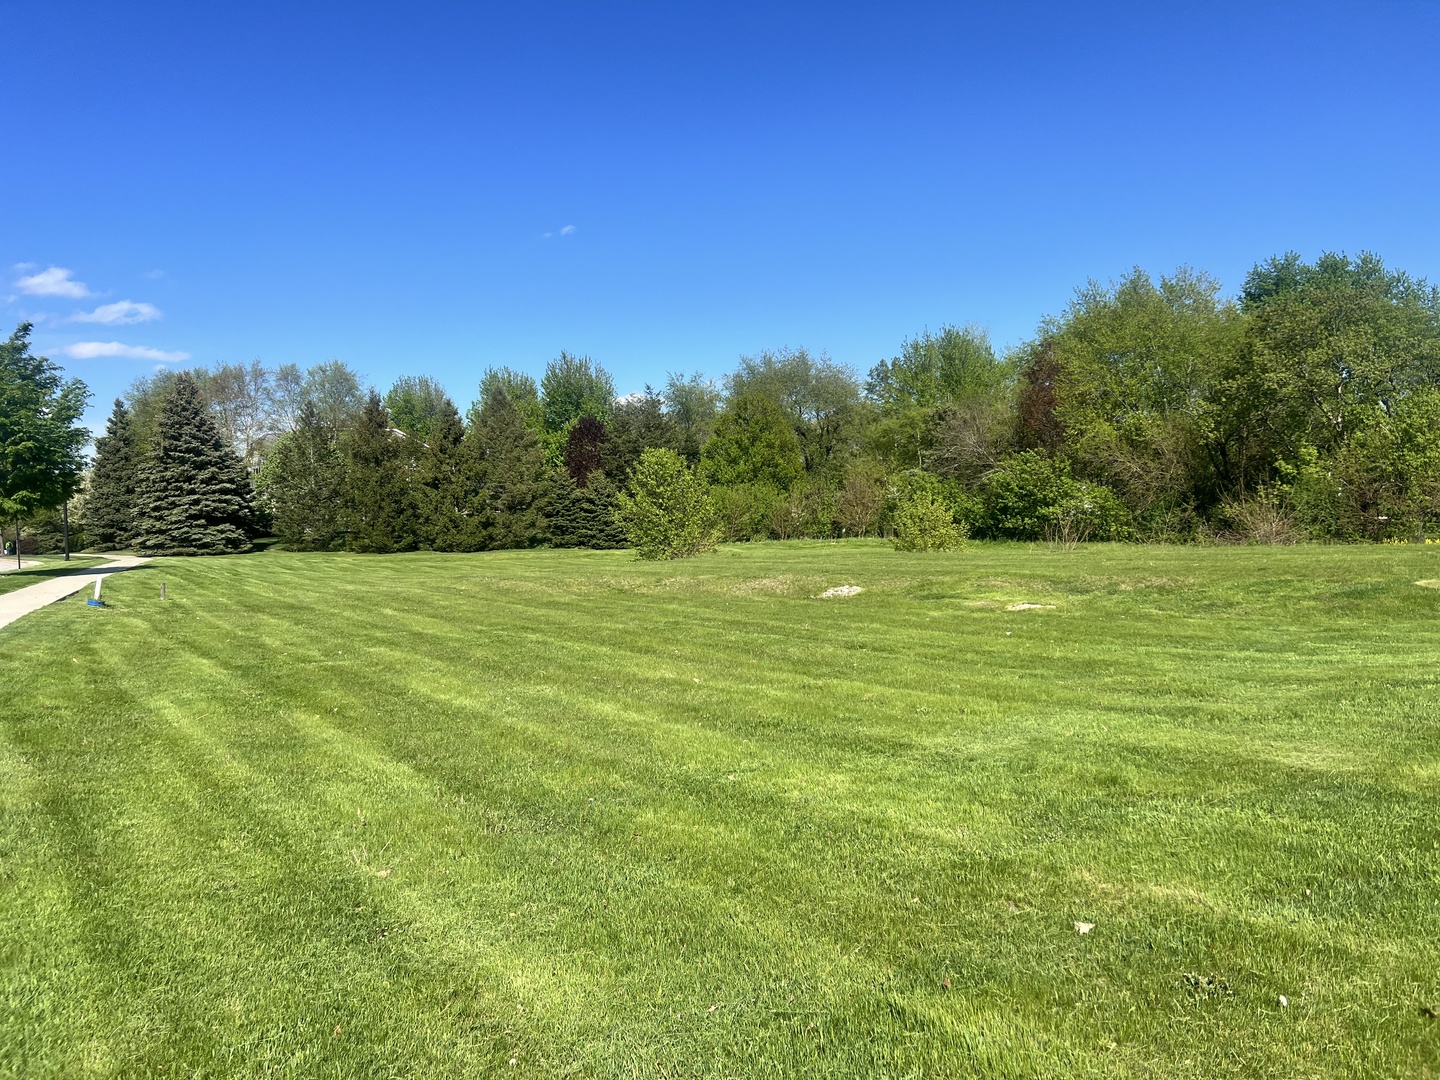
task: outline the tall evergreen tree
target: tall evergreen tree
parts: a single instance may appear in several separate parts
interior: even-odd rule
[[[337,433],[323,419],[315,402],[306,399],[300,407],[294,429],[281,437],[262,472],[263,493],[268,501],[276,533],[291,550],[335,550],[343,540],[342,514],[345,471]]]
[[[152,448],[138,475],[138,520],[134,548],[145,554],[170,555],[224,554],[248,550],[254,518],[254,500],[250,478],[237,454],[226,443],[208,413],[195,377],[183,371],[174,378],[157,417]]]
[[[106,434],[96,441],[96,450],[85,500],[84,525],[87,544],[92,547],[125,548],[133,541],[137,526],[137,487],[140,462],[130,413],[122,400],[117,398],[107,425]]]
[[[486,548],[511,548],[531,546],[543,538],[543,501],[546,493],[543,452],[535,433],[528,428],[504,389],[498,387],[485,403],[467,437],[473,441],[479,486],[484,492],[486,512],[485,537]]]
[[[419,460],[417,479],[424,541],[436,551],[477,551],[486,548],[486,526],[488,514],[478,472],[478,462],[474,441],[466,438],[466,431],[456,408],[447,396],[440,405],[429,441]]]
[[[419,523],[411,476],[412,455],[405,443],[406,435],[391,427],[389,415],[378,394],[372,390],[359,416],[344,442],[345,470],[344,495],[347,545],[351,551],[375,553],[412,550],[418,545]]]

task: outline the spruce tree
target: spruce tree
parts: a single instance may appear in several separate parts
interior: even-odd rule
[[[565,472],[556,470],[553,476],[551,498],[548,504],[547,521],[547,537],[552,546],[600,549],[624,547],[627,537],[615,518],[618,489],[602,472],[590,473],[589,482],[585,487],[578,487]]]
[[[255,515],[251,480],[237,454],[225,443],[215,423],[209,418],[197,381],[188,372],[176,375],[161,407],[155,426],[153,446],[138,475],[137,528],[134,547],[143,554],[166,555],[226,554],[248,550]]]
[[[314,401],[306,400],[301,406],[294,429],[280,439],[262,471],[263,493],[269,503],[274,530],[291,550],[333,550],[340,546],[343,536],[341,517],[345,471],[337,434],[323,419]]]
[[[485,547],[493,549],[532,546],[543,538],[543,504],[546,493],[544,458],[539,441],[503,389],[497,388],[480,411],[468,437],[473,441],[479,487],[483,490],[486,510],[484,527]]]
[[[137,526],[137,485],[140,464],[130,412],[118,397],[106,426],[106,434],[96,441],[96,449],[84,505],[83,526],[87,544],[92,547],[125,548],[133,541]]]
[[[417,479],[423,539],[435,551],[482,551],[486,545],[485,525],[488,515],[478,473],[476,449],[453,403],[445,397],[435,419],[429,441],[420,458]]]
[[[360,415],[345,440],[344,522],[347,534],[347,546],[351,551],[374,553],[413,550],[418,544],[418,516],[413,487],[412,456],[404,434],[391,426],[389,415],[378,394],[372,390]]]

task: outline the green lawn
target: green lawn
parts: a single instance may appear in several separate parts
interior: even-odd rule
[[[14,555],[0,558],[0,595],[50,578],[71,573],[79,573],[109,561],[105,558],[72,554],[70,562],[64,561],[63,556],[53,555],[38,556],[32,555],[22,556],[22,567],[17,570]]]
[[[639,564],[626,553],[542,552],[374,557],[270,553],[221,559],[159,560],[108,580],[104,610],[72,597],[0,632],[0,1076],[1035,1076],[1440,1076],[1440,925],[1440,588],[1440,548],[1184,548],[973,545],[957,555],[903,555],[861,542],[739,545],[685,564]],[[866,591],[846,600],[814,600],[823,587],[855,583]]]

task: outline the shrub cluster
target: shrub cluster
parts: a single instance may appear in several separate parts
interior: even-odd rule
[[[910,551],[954,548],[968,536],[1056,542],[1236,539],[1250,541],[1424,539],[1440,517],[1440,292],[1367,256],[1326,255],[1311,264],[1289,254],[1255,266],[1234,298],[1205,275],[1183,271],[1157,281],[1138,270],[1111,286],[1088,285],[1028,342],[1000,356],[977,327],[946,326],[906,341],[864,379],[823,355],[788,349],[746,357],[722,380],[672,375],[662,391],[617,398],[611,376],[588,358],[561,353],[539,380],[505,367],[484,373],[476,403],[464,417],[433,379],[407,376],[381,398],[338,361],[299,370],[227,367],[141,381],[100,445],[89,480],[85,526],[91,536],[123,540],[157,475],[134,470],[164,443],[165,406],[178,379],[192,378],[218,435],[256,481],[259,517],[292,547],[374,551],[631,544],[648,558],[691,554],[717,541],[884,535]]]

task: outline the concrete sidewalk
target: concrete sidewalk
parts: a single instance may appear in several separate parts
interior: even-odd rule
[[[87,588],[93,588],[96,580],[145,563],[148,559],[135,556],[117,556],[112,561],[93,568],[44,580],[33,585],[0,595],[0,628],[32,612]]]

